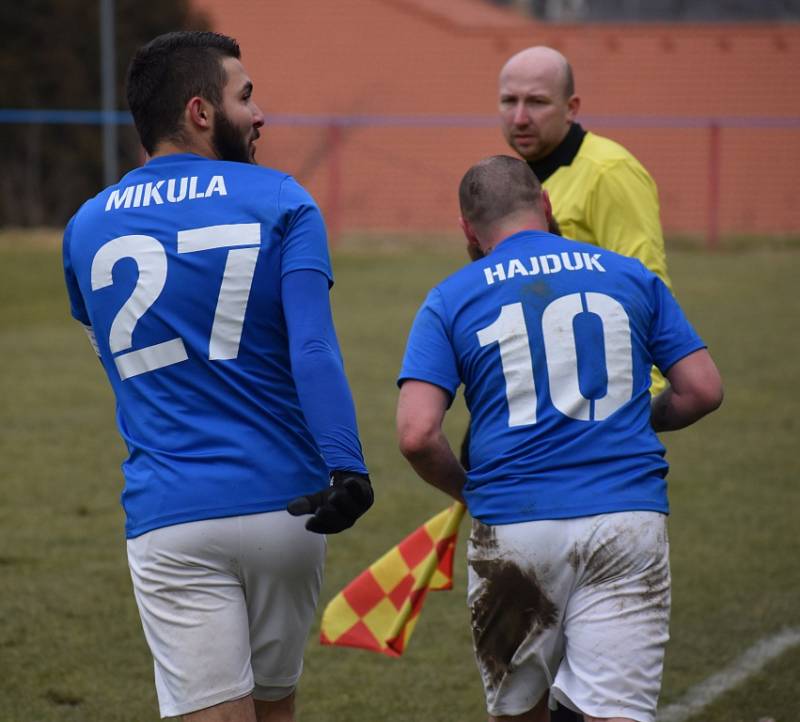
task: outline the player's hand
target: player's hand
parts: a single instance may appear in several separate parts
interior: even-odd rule
[[[351,471],[334,471],[331,475],[331,485],[326,489],[316,493],[296,498],[288,504],[287,509],[292,516],[312,514],[311,518],[306,522],[306,529],[319,534],[334,534],[349,528],[373,505],[374,497],[369,475]]]

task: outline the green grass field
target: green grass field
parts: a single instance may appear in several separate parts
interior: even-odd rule
[[[0,420],[0,722],[150,722],[158,719],[150,658],[143,639],[129,583],[120,506],[122,445],[116,434],[111,393],[83,332],[69,317],[57,248],[26,236],[0,235]],[[800,623],[800,545],[798,541],[800,396],[795,387],[800,349],[797,294],[800,251],[776,248],[715,253],[670,249],[670,265],[677,295],[714,354],[726,384],[726,399],[721,411],[692,428],[664,436],[670,462],[673,619],[662,697],[664,705],[679,699],[686,690],[726,666],[758,640]],[[430,249],[418,243],[403,250],[365,245],[335,253],[335,316],[358,410],[364,446],[378,495],[374,509],[350,532],[330,539],[323,604],[367,565],[448,501],[416,478],[399,455],[394,438],[395,378],[410,321],[429,287],[463,262],[460,244],[438,240]],[[464,523],[457,556],[455,591],[431,595],[405,656],[393,660],[362,651],[319,646],[315,624],[308,645],[298,707],[301,721],[484,721],[481,686],[471,654],[465,599]],[[796,721],[800,650],[794,647],[692,720],[696,722],[753,722],[769,716],[779,722]],[[458,437],[467,417],[458,402],[448,425]]]

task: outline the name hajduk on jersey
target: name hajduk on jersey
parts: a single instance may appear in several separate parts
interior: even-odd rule
[[[487,285],[491,285],[497,281],[504,281],[512,278],[517,275],[529,276],[553,274],[563,271],[573,271],[584,270],[606,272],[600,261],[600,254],[584,252],[573,251],[556,254],[546,254],[529,257],[526,261],[516,258],[483,269]]]
[[[213,175],[203,190],[198,190],[199,178],[195,176],[165,179],[116,188],[110,193],[105,206],[105,211],[116,210],[120,208],[136,208],[167,203],[176,203],[188,200],[207,198],[215,194],[226,197],[227,193],[224,177],[220,175]]]

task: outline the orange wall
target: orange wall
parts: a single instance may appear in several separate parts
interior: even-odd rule
[[[705,128],[630,128],[630,116],[654,116],[670,119],[712,116],[800,118],[800,25],[545,25],[477,0],[360,0],[269,2],[250,0],[194,0],[197,7],[207,12],[215,29],[236,37],[242,46],[244,63],[254,80],[257,100],[266,113],[490,116],[495,113],[497,71],[511,54],[534,43],[558,47],[572,62],[586,126],[623,142],[646,164],[659,185],[664,225],[668,232],[703,233],[710,219],[710,132]],[[462,173],[479,157],[508,150],[492,120],[484,127],[351,127],[342,129],[341,142],[333,149],[325,128],[273,126],[265,131],[259,151],[259,162],[290,171],[315,194],[336,230],[451,230],[457,215],[455,190]],[[757,128],[723,129],[720,136],[719,224],[723,233],[800,233],[800,205],[794,201],[794,189],[800,187],[800,122],[792,129]],[[617,117],[616,126],[600,125]]]

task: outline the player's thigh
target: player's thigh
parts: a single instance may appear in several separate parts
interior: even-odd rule
[[[574,567],[568,562],[572,547],[568,533],[569,521],[542,521],[490,526],[474,521],[468,547],[468,595],[476,660],[482,676],[489,714],[496,716],[518,715],[529,711],[541,700],[556,675],[564,644],[561,623],[574,581]]]
[[[281,700],[292,692],[301,674],[303,651],[316,610],[322,580],[326,545],[325,536],[305,530],[305,518],[292,516],[284,511],[242,517],[242,578],[244,583],[249,624],[252,666],[255,682],[254,698],[266,700]]]
[[[578,583],[569,601],[564,620],[565,635],[567,640],[565,657],[556,680],[554,694],[557,699],[595,717],[623,717],[647,722],[653,719],[661,682],[664,653],[668,636],[670,601],[670,578],[666,516],[653,512],[626,512],[586,518],[586,534],[576,547],[576,561],[578,565]]]
[[[173,716],[191,712],[247,695],[253,689],[247,612],[237,557],[240,535],[236,516],[163,527],[128,541],[128,558],[135,595],[145,635],[154,658],[156,685],[162,715]]]

